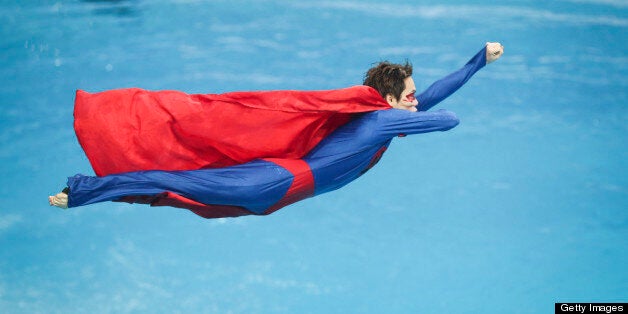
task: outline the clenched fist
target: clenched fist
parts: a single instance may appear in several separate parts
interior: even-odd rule
[[[500,58],[504,52],[504,48],[500,43],[496,42],[487,42],[486,47],[486,64],[488,64]]]

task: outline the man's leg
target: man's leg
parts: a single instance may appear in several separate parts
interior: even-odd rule
[[[149,171],[133,172],[97,177],[78,175],[68,178],[69,194],[67,207],[75,207],[100,202],[117,200],[125,196],[156,195],[166,192],[173,192],[205,204],[230,205],[243,207],[254,212],[262,212],[280,200],[288,190],[293,180],[293,175],[285,169],[272,162],[258,160],[246,164],[223,168],[186,171]],[[63,196],[51,196],[51,205],[57,206],[57,201],[62,202]]]

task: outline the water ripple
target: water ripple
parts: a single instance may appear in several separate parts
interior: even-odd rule
[[[609,15],[597,15],[566,13],[557,13],[549,10],[528,8],[520,6],[456,5],[432,5],[428,6],[418,5],[368,4],[355,1],[340,1],[338,2],[323,2],[317,3],[295,4],[295,7],[348,10],[381,16],[385,15],[399,17],[417,17],[427,19],[449,19],[486,20],[486,16],[501,20],[522,19],[537,22],[546,22],[581,25],[601,25],[619,27],[628,27],[628,19]]]

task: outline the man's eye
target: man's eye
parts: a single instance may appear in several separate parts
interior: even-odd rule
[[[415,94],[413,93],[409,94],[406,97],[407,100],[410,101],[410,102],[415,100]]]

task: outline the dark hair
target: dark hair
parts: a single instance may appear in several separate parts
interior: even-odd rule
[[[412,75],[413,68],[411,64],[406,60],[404,64],[396,64],[385,61],[380,62],[366,72],[363,84],[364,85],[372,87],[378,91],[381,96],[385,98],[387,94],[391,94],[396,100],[400,99],[402,93],[405,88],[405,84],[404,80]]]

